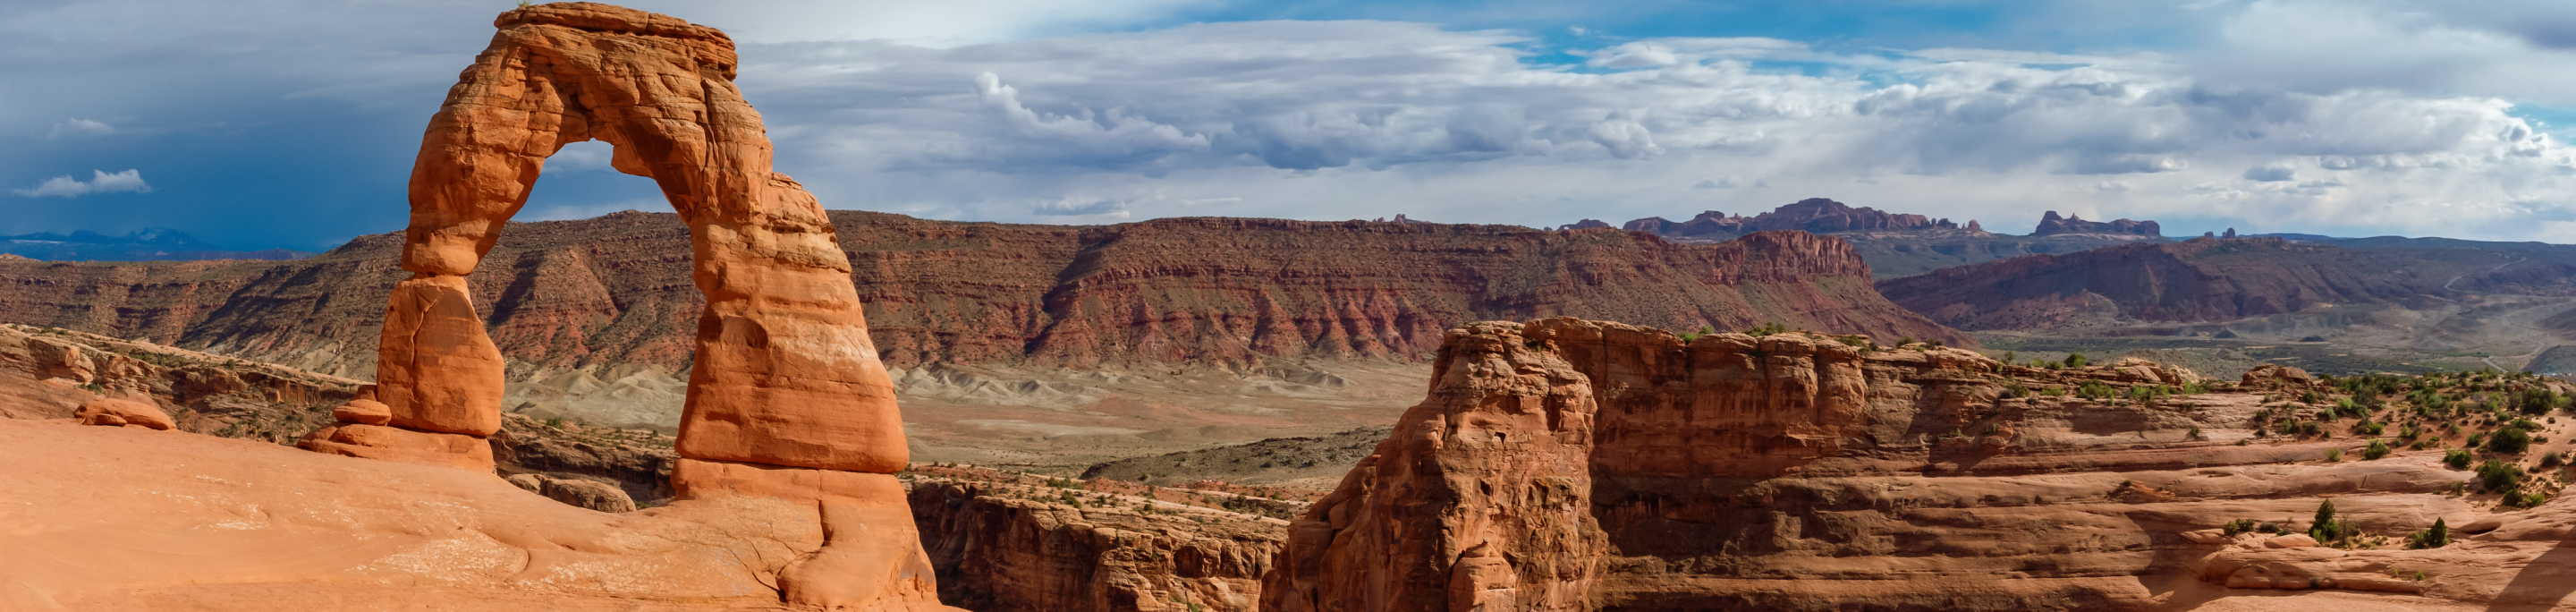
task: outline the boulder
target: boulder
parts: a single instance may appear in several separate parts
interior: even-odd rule
[[[547,497],[571,505],[604,512],[630,512],[637,509],[635,502],[621,489],[613,485],[586,480],[563,478],[545,478],[539,493]]]
[[[364,399],[356,399],[334,409],[332,414],[336,422],[372,425],[388,425],[391,420],[391,411],[388,406],[380,402]]]
[[[157,430],[170,430],[177,426],[168,414],[148,403],[114,398],[98,398],[83,403],[76,410],[75,415],[83,424],[107,426],[135,425]]]
[[[2301,534],[2291,534],[2273,537],[2264,541],[2264,546],[2268,548],[2308,548],[2321,546],[2319,542],[2309,535]]]

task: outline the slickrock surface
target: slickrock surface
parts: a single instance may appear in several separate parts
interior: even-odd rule
[[[1278,355],[1431,358],[1445,329],[1473,321],[1563,315],[1624,320],[1676,329],[1744,329],[1769,322],[1841,333],[1968,340],[1872,294],[1861,261],[1836,239],[1780,234],[1735,245],[1673,245],[1649,236],[1610,230],[1550,231],[1506,226],[1223,219],[1163,219],[1103,227],[950,222],[857,211],[830,211],[841,251],[848,253],[873,340],[886,362],[909,369],[928,363],[1154,367],[1175,361],[1222,363]],[[0,262],[0,320],[56,326],[208,349],[341,375],[372,373],[388,295],[409,274],[396,267],[402,235],[367,235],[320,257],[292,262],[203,262],[143,264]],[[510,224],[467,282],[493,339],[509,360],[550,368],[650,364],[675,373],[689,366],[702,300],[693,287],[686,225],[673,213],[617,213],[593,219]]]
[[[1167,611],[1246,612],[1258,608],[1260,581],[1285,537],[1282,520],[1154,501],[1139,496],[948,478],[927,478],[910,481],[910,502],[938,571],[942,601],[981,612],[1058,612]]]
[[[2444,465],[2439,450],[2406,451],[2395,427],[2424,419],[2386,409],[2395,454],[2368,461],[2342,421],[2313,414],[2294,398],[2330,387],[2276,368],[2241,381],[2196,382],[2188,373],[2136,363],[2053,371],[2003,365],[1964,351],[1919,346],[1867,351],[1867,341],[1802,334],[1714,334],[1689,343],[1661,330],[1562,318],[1472,325],[1452,332],[1429,398],[1406,415],[1378,451],[1290,528],[1289,544],[1263,586],[1264,610],[1455,610],[1507,602],[1511,610],[1781,610],[2306,609],[2343,603],[2251,597],[2226,579],[2247,564],[2338,579],[2320,585],[2379,594],[2368,605],[2408,606],[2496,600],[2496,587],[2574,569],[2566,560],[2530,555],[2560,538],[2564,503],[2518,512],[2449,490],[2473,474]],[[2539,525],[2429,551],[2351,552],[2396,558],[2474,557],[2473,571],[2415,582],[2422,594],[2356,576],[2387,568],[2333,549],[2226,549],[2184,536],[2240,519],[2300,524],[2329,495],[2361,533],[2402,536],[2434,523]],[[2254,434],[2256,428],[2290,431],[2303,419],[2319,419],[2334,436]],[[2546,608],[2575,588],[2513,595]],[[2457,429],[2425,433],[2432,446],[2456,444]]]
[[[779,574],[825,541],[811,504],[752,498],[682,501],[663,507],[613,515],[566,505],[491,477],[452,469],[317,454],[256,441],[134,428],[82,427],[18,419],[0,419],[0,423],[0,507],[0,610],[228,611],[409,609],[428,601],[437,610],[779,610]]]

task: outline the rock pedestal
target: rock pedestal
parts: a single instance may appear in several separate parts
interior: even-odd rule
[[[672,479],[681,499],[750,494],[812,503],[828,534],[822,550],[779,572],[780,588],[791,603],[850,609],[936,608],[935,589],[894,474],[909,460],[891,382],[868,336],[848,262],[819,203],[794,180],[771,170],[772,149],[759,115],[735,87],[736,50],[725,33],[662,15],[577,1],[521,8],[499,15],[492,43],[463,74],[425,132],[410,184],[411,215],[402,266],[414,274],[393,293],[380,346],[377,399],[389,408],[389,426],[349,422],[307,438],[308,449],[490,469],[488,437],[499,427],[504,363],[483,327],[466,280],[495,243],[505,222],[524,204],[548,157],[567,144],[598,139],[614,145],[613,168],[653,179],[691,229],[695,283],[706,297],[677,448],[685,459]]]

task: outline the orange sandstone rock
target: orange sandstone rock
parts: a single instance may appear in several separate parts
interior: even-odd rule
[[[97,398],[84,403],[76,409],[75,416],[85,424],[112,426],[133,425],[158,430],[169,430],[175,428],[175,423],[168,414],[153,405],[138,401],[110,398]]]
[[[485,437],[500,427],[500,401],[503,395],[504,363],[476,314],[463,276],[431,276],[398,282],[388,305],[377,371],[377,397],[391,409],[391,424],[405,428]]]
[[[490,445],[485,439],[476,436],[418,431],[392,426],[344,423],[307,434],[296,446],[312,451],[356,457],[451,467],[486,473],[492,472],[495,467]]]
[[[671,479],[682,500],[767,496],[811,504],[827,527],[823,547],[778,574],[788,602],[837,609],[937,608],[936,590],[895,473],[909,460],[890,379],[868,335],[847,259],[820,204],[793,179],[771,171],[771,147],[759,116],[732,82],[737,58],[724,33],[662,15],[578,1],[519,8],[495,19],[499,33],[463,74],[426,130],[409,188],[412,211],[402,263],[415,276],[396,287],[380,347],[378,398],[391,407],[392,428],[346,423],[307,447],[351,455],[433,459],[490,470],[490,449],[481,440],[498,429],[503,372],[500,357],[476,316],[464,282],[494,245],[505,222],[523,205],[547,158],[567,144],[597,139],[614,145],[613,168],[655,180],[690,229],[696,284],[705,297],[677,450],[684,459]],[[466,434],[481,455],[445,456],[467,441],[408,430]]]
[[[374,425],[385,425],[390,423],[391,411],[389,407],[382,403],[373,400],[357,399],[335,408],[332,413],[337,422]]]

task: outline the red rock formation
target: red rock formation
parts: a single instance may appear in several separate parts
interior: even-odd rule
[[[158,430],[175,429],[175,424],[169,415],[151,404],[140,401],[110,398],[97,398],[84,403],[75,411],[74,417],[86,425],[109,426],[132,426]]]
[[[2163,236],[2156,221],[2135,221],[2125,218],[2107,222],[2086,221],[2078,217],[2060,217],[2056,211],[2047,211],[2034,232],[2034,236],[2078,233],[2087,234],[2109,234]]]
[[[491,470],[491,446],[482,439],[499,430],[504,363],[477,316],[465,277],[477,269],[537,180],[545,158],[569,143],[600,139],[615,146],[614,168],[656,180],[690,228],[696,286],[704,295],[672,484],[683,500],[745,495],[788,499],[819,511],[823,546],[780,570],[776,579],[786,601],[835,609],[936,609],[935,588],[894,476],[908,460],[891,382],[869,339],[848,263],[818,202],[791,179],[770,170],[770,148],[758,115],[733,86],[735,48],[723,33],[668,17],[601,4],[557,3],[508,11],[494,21],[500,32],[462,77],[427,128],[411,181],[412,222],[404,243],[402,267],[414,276],[395,285],[380,338],[376,398],[390,407],[390,425],[343,423],[306,439],[309,449],[365,457]]]
[[[1290,545],[1264,588],[1264,609],[1298,612],[1332,610],[1583,610],[1608,548],[1604,536],[1590,516],[1589,455],[1594,435],[1595,393],[1581,374],[1557,355],[1510,344],[1521,340],[1514,323],[1479,323],[1454,332],[1438,363],[1431,397],[1398,420],[1391,438],[1351,472],[1342,485],[1293,526]],[[1506,554],[1523,560],[1517,566],[1503,561]]]
[[[1865,340],[1790,333],[1758,337],[1722,333],[1687,343],[1658,330],[1564,318],[1521,323],[1479,323],[1453,333],[1429,395],[1337,489],[1291,526],[1289,543],[1264,585],[1264,610],[1464,610],[1504,603],[1507,609],[1837,609],[1864,601],[1870,609],[2156,609],[2162,602],[2145,580],[2197,576],[2211,552],[2179,534],[2242,519],[2305,515],[2324,494],[2359,512],[2352,521],[2380,533],[2468,517],[2470,505],[2441,493],[2461,477],[2428,449],[2381,460],[2307,463],[2362,441],[2265,438],[2254,432],[2302,407],[2255,390],[2125,399],[2192,381],[2186,373],[2133,363],[2055,371],[2005,366],[1964,351],[1920,346],[1872,351]],[[2107,389],[2113,397],[2076,397],[2077,387]]]
[[[1672,244],[1646,236],[1601,230],[1541,231],[1505,226],[1222,219],[1169,219],[1091,227],[945,222],[858,211],[832,211],[842,250],[850,255],[870,334],[887,363],[911,367],[932,362],[1067,366],[1245,362],[1283,356],[1431,358],[1446,328],[1478,320],[1564,315],[1619,319],[1674,329],[1742,329],[1770,323],[1845,333],[1968,340],[1873,295],[1838,239],[1747,238],[1747,244]],[[375,234],[313,259],[292,262],[145,264],[0,264],[0,318],[152,338],[344,375],[372,373],[388,294],[407,274],[394,266],[402,237]],[[693,287],[686,226],[673,214],[620,213],[587,220],[512,224],[468,283],[491,337],[509,360],[557,367],[646,362],[675,370],[688,367],[703,299]],[[1793,246],[1801,267],[1753,275],[1720,267],[1757,263]]]
[[[1269,570],[1285,534],[1280,520],[1162,503],[1149,513],[1136,509],[1148,502],[1142,497],[943,479],[912,480],[910,504],[938,573],[942,600],[983,612],[1107,612],[1149,610],[1199,610],[1205,612],[1248,612],[1258,607],[1262,575]],[[1054,495],[1075,495],[1070,504]]]

